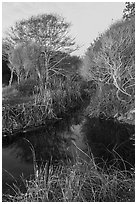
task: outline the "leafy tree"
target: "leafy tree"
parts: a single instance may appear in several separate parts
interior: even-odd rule
[[[18,81],[18,85],[23,78],[24,80],[24,55],[25,53],[23,51],[23,45],[21,44],[20,44],[16,45],[16,46],[10,54],[8,60],[9,60],[9,64],[8,65],[11,71],[11,77],[9,83],[10,86],[13,80],[13,74],[14,72],[17,76]]]
[[[44,56],[42,55],[40,46],[33,43],[28,43],[26,44],[21,44],[17,45],[10,56],[10,61],[14,68],[10,70],[13,74],[13,70],[15,72],[18,77],[18,85],[22,80],[26,79],[25,80],[29,78],[33,79],[41,83],[41,75],[44,75],[44,70],[45,72],[44,65]],[[69,75],[71,75],[75,76],[78,70],[78,68],[81,62],[78,56],[71,56],[67,53],[57,52],[55,57],[50,59],[49,63],[50,67],[49,74],[50,79],[50,83],[53,83],[53,79],[55,82],[55,78],[58,78],[67,79]],[[55,62],[60,62],[56,64],[56,69],[52,70],[52,66],[53,68]],[[12,81],[13,75],[12,73],[11,76],[12,77],[10,81]]]
[[[24,43],[16,44],[18,45],[14,48],[9,57],[10,65],[12,69],[11,70],[11,78],[14,71],[18,77],[18,84],[23,80],[29,78],[32,73],[33,73],[34,80],[35,78],[36,80],[36,75],[41,79],[40,71],[39,64],[40,51],[40,47],[38,44],[29,42],[28,43]],[[9,80],[12,81],[12,80],[13,79]]]
[[[45,89],[48,83],[49,79],[49,73],[51,70],[55,73],[58,73],[57,65],[67,56],[62,55],[59,61],[55,60],[58,52],[70,54],[77,48],[74,41],[69,35],[69,30],[70,24],[66,22],[63,17],[53,15],[49,15],[43,14],[44,15],[32,16],[30,19],[21,21],[16,23],[15,26],[11,27],[7,33],[7,36],[3,40],[4,44],[8,44],[9,48],[7,53],[11,63],[11,69],[16,72],[19,69],[14,67],[15,64],[21,63],[21,61],[18,57],[18,63],[14,63],[13,56],[18,55],[25,57],[25,62],[22,69],[29,73],[30,69],[35,68],[36,71],[41,83],[41,88]],[[43,57],[43,66],[38,67],[38,62],[41,56]],[[51,67],[50,64],[51,59],[54,59],[54,62]],[[21,52],[30,53],[27,57]],[[22,47],[23,45],[23,50],[21,51]],[[18,51],[21,54],[17,54]],[[40,71],[39,68],[43,68]],[[35,66],[30,66],[32,64]]]
[[[87,52],[81,70],[81,75],[88,81],[94,81],[97,87],[96,96],[94,100],[92,100],[92,106],[93,112],[100,112],[101,110],[110,115],[114,116],[118,112],[120,112],[119,107],[124,110],[124,109],[128,108],[127,103],[133,106],[134,102],[135,90],[135,23],[133,18],[129,21],[124,21],[118,22],[111,26],[109,30],[108,30],[99,38],[93,43],[92,43]],[[110,110],[108,112],[108,105]],[[117,103],[114,105],[114,101]]]
[[[123,19],[128,20],[134,17],[135,17],[135,2],[126,2],[125,5],[126,3],[126,7],[123,12]]]

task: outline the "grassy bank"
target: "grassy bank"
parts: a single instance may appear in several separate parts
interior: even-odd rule
[[[70,166],[62,165],[55,167],[51,166],[48,168],[47,164],[43,168],[37,169],[36,165],[34,169],[35,174],[34,177],[28,180],[24,180],[24,184],[26,191],[24,192],[15,185],[14,188],[15,195],[3,195],[3,201],[14,202],[135,202],[135,185],[134,172],[129,172],[125,170],[123,171],[117,169],[112,166],[106,170],[100,169],[95,165],[93,165],[93,162],[87,163],[84,161],[77,161],[75,165],[68,165]]]

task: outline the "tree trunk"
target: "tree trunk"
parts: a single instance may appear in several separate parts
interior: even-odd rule
[[[9,81],[9,85],[10,87],[13,80],[13,70],[11,70],[11,76]]]

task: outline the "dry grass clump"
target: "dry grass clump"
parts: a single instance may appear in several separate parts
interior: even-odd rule
[[[4,195],[4,201],[21,202],[118,202],[123,201],[121,202],[135,201],[135,192],[134,173],[126,171],[122,171],[115,168],[109,168],[107,172],[102,169],[98,169],[90,163],[86,163],[85,161],[78,162],[74,165],[68,165],[70,166],[61,165],[57,167],[51,166],[48,169],[48,165],[45,165],[45,167],[39,169],[35,168],[35,176],[29,180],[25,180],[24,183],[26,190],[25,194],[16,186],[14,186],[16,191],[15,195]]]

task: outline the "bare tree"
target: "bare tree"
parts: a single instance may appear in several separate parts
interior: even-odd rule
[[[22,69],[29,73],[30,69],[34,68],[36,70],[40,80],[42,88],[46,89],[49,78],[49,73],[52,69],[52,73],[58,74],[59,72],[58,68],[56,68],[59,63],[65,58],[63,54],[59,61],[55,60],[50,67],[50,59],[57,59],[56,56],[58,52],[63,53],[67,53],[69,54],[76,50],[77,48],[74,41],[69,35],[69,30],[70,24],[65,22],[64,18],[56,15],[51,15],[42,14],[44,15],[32,16],[30,19],[21,21],[16,23],[15,26],[11,27],[7,33],[7,37],[2,40],[9,45],[10,49],[8,53],[9,58],[12,65],[11,68],[13,72],[19,68],[13,68],[14,64],[11,59],[14,52],[20,52],[25,59],[22,64],[23,65]],[[19,44],[23,44],[19,47],[23,46],[23,52],[27,53],[28,56],[25,55],[15,47]],[[38,66],[40,57],[43,57],[44,61],[43,67]]]
[[[126,21],[125,25],[119,22],[117,25],[112,26],[109,31],[106,32],[100,39],[100,47],[97,52],[96,50],[95,52],[95,44],[93,43],[88,50],[84,60],[84,64],[82,70],[81,68],[81,73],[87,80],[91,80],[95,81],[98,85],[99,89],[101,89],[102,85],[105,84],[112,84],[115,86],[116,90],[116,95],[119,100],[130,100],[134,97],[135,81],[135,42],[134,23],[132,23],[127,26],[127,22]]]

